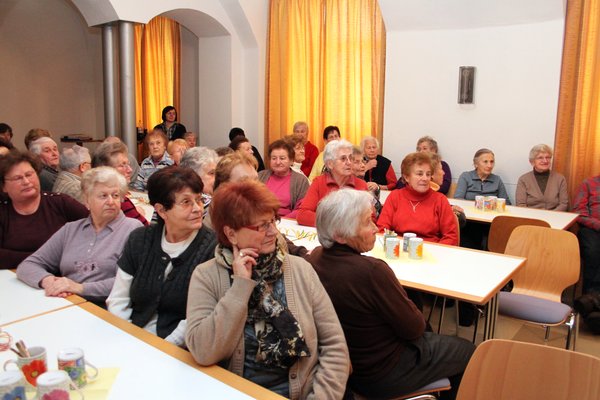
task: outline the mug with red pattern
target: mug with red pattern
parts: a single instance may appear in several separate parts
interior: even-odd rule
[[[28,348],[29,357],[18,357],[17,360],[9,360],[4,363],[4,370],[7,371],[10,364],[15,364],[17,367],[23,374],[28,383],[33,386],[36,386],[37,377],[47,371],[47,362],[46,351],[44,347],[37,346]]]

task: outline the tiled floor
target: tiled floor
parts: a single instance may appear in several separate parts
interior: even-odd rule
[[[498,316],[496,330],[495,338],[515,340],[533,343],[544,344],[544,336],[545,330],[539,326],[525,323],[509,318]],[[596,336],[589,331],[580,318],[580,327],[576,345],[576,351],[600,357],[600,335]],[[547,345],[562,348],[564,348],[567,331],[567,327],[561,326],[552,328],[550,336]],[[455,307],[447,308],[445,313],[442,334],[454,335],[456,331],[455,316]],[[473,337],[474,327],[459,327],[459,336],[471,340]],[[439,308],[436,308],[432,317],[431,321],[434,331],[437,331],[437,327],[439,315]],[[483,317],[479,324],[476,344],[481,343],[483,326]],[[425,306],[424,314],[427,316],[429,312],[428,306]]]

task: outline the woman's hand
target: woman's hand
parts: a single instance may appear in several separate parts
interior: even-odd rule
[[[375,168],[377,165],[377,160],[375,159],[370,159],[365,165],[366,170],[369,170]]]
[[[252,248],[248,248],[240,249],[237,246],[233,245],[233,258],[232,267],[234,276],[239,276],[244,278],[251,279],[252,271],[253,266],[257,264],[256,259],[259,255],[256,249]]]
[[[375,191],[379,189],[379,185],[375,182],[367,182],[367,186],[369,191]]]
[[[451,205],[453,212],[455,212],[464,213],[464,209],[459,206],[455,205]]]
[[[63,277],[48,276],[41,281],[41,287],[44,288],[46,296],[57,297],[66,297],[72,294],[82,294],[83,290],[83,285],[76,282],[70,279]]]

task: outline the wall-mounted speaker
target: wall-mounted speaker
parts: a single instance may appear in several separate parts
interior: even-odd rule
[[[458,101],[459,104],[473,104],[474,100],[474,93],[475,71],[475,66],[460,66],[459,69]]]

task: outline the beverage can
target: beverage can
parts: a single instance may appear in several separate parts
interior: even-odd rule
[[[416,236],[416,234],[415,233],[407,232],[403,234],[403,246],[402,250],[405,252],[408,252],[409,240],[411,238],[415,238]]]

